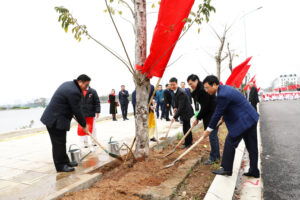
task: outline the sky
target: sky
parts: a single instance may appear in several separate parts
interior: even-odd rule
[[[87,0],[13,0],[0,2],[0,21],[1,25],[0,38],[0,65],[1,81],[0,88],[2,92],[0,96],[0,105],[25,103],[33,99],[41,97],[50,98],[61,83],[74,79],[82,73],[89,75],[92,79],[91,86],[96,89],[99,95],[108,95],[111,89],[120,90],[120,85],[125,84],[130,93],[134,90],[134,83],[131,75],[122,63],[93,41],[84,37],[80,43],[75,40],[71,32],[65,33],[58,22],[58,13],[54,11],[54,6],[65,6],[78,19],[79,23],[86,25],[90,34],[125,57],[121,44],[108,15],[105,11],[105,1]],[[200,35],[197,31],[198,25],[193,26],[176,46],[169,63],[177,60],[174,64],[167,68],[162,79],[162,84],[166,84],[171,77],[176,77],[181,81],[185,81],[188,75],[192,73],[198,74],[200,79],[204,79],[207,75],[216,73],[216,65],[214,59],[210,56],[215,54],[219,46],[218,40],[214,34],[211,27],[221,34],[225,26],[233,24],[228,34],[227,40],[232,48],[239,56],[234,59],[233,64],[235,66],[244,61],[246,57],[253,56],[251,61],[250,76],[256,75],[257,85],[261,87],[269,87],[272,81],[281,74],[300,74],[299,48],[300,44],[300,28],[299,24],[300,14],[298,10],[300,4],[299,0],[287,0],[283,5],[282,1],[260,0],[212,0],[212,4],[216,9],[216,13],[212,13],[208,24],[204,23],[200,28]],[[131,24],[118,16],[114,16],[132,61],[134,62],[134,50],[135,38]],[[151,8],[152,3],[147,0],[147,55],[151,44],[152,35],[157,19],[158,6]],[[227,59],[222,64],[221,81],[225,82],[230,74]],[[124,7],[116,6],[123,11],[123,18],[133,21],[128,10]],[[158,78],[152,78],[151,83],[156,84]],[[203,1],[196,0],[193,10],[197,5]]]

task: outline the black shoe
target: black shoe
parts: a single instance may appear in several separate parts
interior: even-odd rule
[[[210,159],[209,159],[203,163],[205,164],[203,165],[211,165],[219,162],[219,159],[214,160],[214,161]]]
[[[154,137],[150,139],[150,141],[157,142],[156,137],[155,139]]]
[[[73,167],[69,167],[68,165],[64,165],[60,170],[57,170],[57,172],[71,172],[75,170]]]
[[[117,121],[117,119],[113,119],[113,121]]]
[[[170,119],[166,119],[166,121],[172,121]]]
[[[255,174],[248,172],[246,173],[245,173],[242,175],[249,177],[259,178],[261,176],[259,174]]]
[[[76,162],[71,162],[67,164],[67,166],[72,167],[77,167],[78,165],[78,163]]]
[[[126,119],[123,119],[124,122]]]
[[[232,171],[225,171],[224,168],[220,167],[222,168],[217,169],[219,170],[214,170],[213,173],[219,175],[224,175],[231,176],[232,175]]]
[[[177,119],[174,121],[179,122],[179,120]]]
[[[187,149],[191,146],[193,145],[191,144],[187,145],[184,145],[180,148],[183,149]]]
[[[125,118],[125,120],[130,120],[127,118]]]

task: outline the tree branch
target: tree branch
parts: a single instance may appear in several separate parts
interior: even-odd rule
[[[127,58],[131,69],[133,71],[135,71],[132,64],[130,59],[126,48],[122,38],[116,25],[111,13],[111,10],[108,5],[107,0],[105,0],[105,2],[107,9],[109,13],[109,15],[113,24],[118,35],[122,45]]]
[[[134,12],[130,5],[125,1],[123,0],[119,0],[120,2],[126,5],[126,7],[130,10],[133,17],[135,16]]]

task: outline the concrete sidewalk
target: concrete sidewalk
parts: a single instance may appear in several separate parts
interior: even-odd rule
[[[101,177],[101,174],[91,174],[90,172],[111,161],[110,157],[97,147],[96,151],[87,156],[74,172],[70,173],[56,173],[53,163],[52,158],[51,142],[47,130],[42,132],[30,133],[16,137],[11,137],[1,138],[0,143],[0,151],[2,152],[0,156],[0,199],[44,199],[52,194],[57,193],[57,191],[70,191],[67,189],[81,182],[92,183]],[[111,136],[121,144],[125,142],[130,145],[135,134],[135,125],[134,118],[131,116],[129,121],[120,121],[114,122],[110,120],[101,121],[96,123],[97,133],[97,139],[107,148],[109,139]],[[73,126],[67,136],[67,148],[72,144],[79,144],[79,139],[77,135],[77,126]],[[157,120],[160,137],[168,130],[169,122]],[[174,130],[181,126],[178,122],[173,125],[173,135],[176,134]],[[83,155],[89,152],[89,149],[82,149]]]

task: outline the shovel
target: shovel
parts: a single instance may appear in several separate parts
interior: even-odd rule
[[[167,138],[172,126],[173,122],[173,120],[170,124],[170,125],[165,137]]]
[[[201,136],[200,139],[199,139],[188,149],[175,160],[170,164],[165,166],[163,169],[164,169],[174,166],[177,161],[178,161],[188,153],[196,146],[204,139],[204,136]],[[221,122],[219,122],[217,126],[218,127],[223,123]]]
[[[176,150],[184,140],[190,133],[191,131],[195,126],[193,125],[184,136],[178,143],[172,151],[163,157],[166,157],[174,153]]]
[[[100,142],[98,142],[96,138],[88,131],[88,135],[93,139],[98,146],[110,156],[117,159],[121,161],[123,161],[122,157],[120,155],[114,154],[110,152],[101,145]],[[78,124],[78,120],[74,117],[73,117],[77,122]]]

